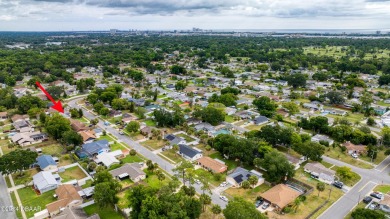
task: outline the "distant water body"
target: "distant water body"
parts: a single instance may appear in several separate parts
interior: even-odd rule
[[[300,33],[317,34],[315,33],[322,34],[340,34],[344,33],[349,34],[353,33],[356,34],[374,34],[378,31],[381,31],[381,33],[385,33],[390,32],[390,29],[219,29],[221,30],[216,29],[212,31],[231,32],[263,32],[270,33],[268,32],[283,33]]]

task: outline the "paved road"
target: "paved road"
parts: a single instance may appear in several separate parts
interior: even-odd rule
[[[8,209],[12,209],[12,207],[17,206],[18,206],[17,203],[13,204],[12,203],[7,187],[4,177],[1,174],[0,179],[0,218],[10,219],[17,218],[15,213],[12,211],[8,211]]]
[[[164,170],[171,175],[176,174],[171,170],[175,168],[175,166],[141,145],[135,141],[124,135],[120,135],[118,131],[110,126],[105,126],[103,121],[99,118],[98,126],[110,133],[118,139],[136,150],[137,152],[141,154],[146,158],[151,160],[159,165]],[[219,205],[223,208],[225,208],[227,203],[223,201],[219,198],[219,194],[212,192],[211,197],[213,203]],[[80,104],[79,106],[76,102],[82,98],[78,98],[72,100],[67,103],[72,108],[80,108]],[[83,108],[83,114],[86,118],[91,119],[97,118],[93,114]],[[194,184],[196,191],[200,194],[202,194],[201,185]]]
[[[369,194],[376,185],[383,184],[390,184],[390,175],[389,177],[390,169],[390,157],[388,157],[374,169],[364,169],[353,166],[332,158],[327,157],[323,155],[323,160],[329,163],[333,164],[337,166],[346,166],[350,167],[353,171],[357,173],[361,176],[361,180],[353,187],[343,196],[337,201],[321,215],[318,217],[321,219],[330,219],[328,218],[340,219],[344,218],[365,196]]]

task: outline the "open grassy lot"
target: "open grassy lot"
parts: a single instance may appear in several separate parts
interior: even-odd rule
[[[352,177],[349,179],[342,179],[341,176],[337,175],[337,174],[336,172],[336,176],[340,177],[341,181],[346,185],[348,186],[352,186],[356,184],[361,178],[357,173],[353,172],[352,173]],[[341,167],[335,166],[330,169],[332,169],[336,171]]]
[[[231,123],[235,121],[233,117],[228,115],[226,115],[225,118],[225,122],[227,122]]]
[[[182,134],[178,134],[177,136],[183,138],[186,142],[190,142],[195,141],[195,139],[185,134],[181,133]]]
[[[167,157],[176,163],[178,163],[184,160],[179,154],[175,153],[173,149],[168,149],[170,150],[166,150],[162,152],[161,153],[161,154]]]
[[[162,148],[165,144],[165,142],[166,141],[162,140],[152,139],[154,140],[149,140],[142,142],[141,141],[141,145],[149,147],[155,150]]]
[[[167,175],[164,180],[160,181],[156,175],[152,172],[146,169],[144,171],[147,175],[146,180],[145,178],[144,182],[147,183],[150,187],[158,189],[165,185],[167,185],[170,180]]]
[[[128,136],[134,140],[140,140],[145,138],[146,137],[138,132],[135,132],[129,133],[125,131],[125,132]]]
[[[60,156],[58,166],[65,166],[73,163],[72,159],[69,154],[63,154],[65,155],[61,155],[61,158]]]
[[[52,144],[54,145],[44,146],[46,147],[41,147],[42,150],[42,154],[47,154],[58,157],[61,155],[64,150],[63,146],[62,146],[58,144]]]
[[[102,208],[97,205],[98,204],[94,204],[84,208],[85,212],[89,215],[93,215],[93,214],[97,213],[101,219],[123,219],[123,216],[119,213],[115,211],[113,207],[108,207]]]
[[[346,52],[342,50],[345,47],[341,46],[326,46],[326,48],[318,47],[304,47],[304,53],[307,54],[312,53],[310,54],[321,56],[331,56],[335,58],[340,58],[344,56],[346,56]]]
[[[390,192],[390,185],[379,185],[375,187],[373,191],[378,191],[383,193],[386,194]]]
[[[49,191],[44,193],[40,195],[37,195],[35,191],[30,187],[27,187],[17,190],[23,206],[26,207],[31,208],[31,211],[25,211],[27,217],[29,218],[34,216],[34,212],[35,213],[45,209],[47,204],[48,204],[56,200],[57,199],[53,197],[54,193],[54,190]]]
[[[123,163],[127,163],[142,162],[143,160],[143,159],[137,155],[133,156],[129,155],[124,158],[119,161],[122,161]]]
[[[63,172],[59,173],[60,177],[62,178],[62,182],[65,182],[70,181],[75,179],[78,180],[86,177],[85,173],[78,167],[80,166],[75,166],[67,169]]]
[[[250,202],[252,202],[254,203],[257,197],[261,195],[260,194],[265,192],[266,191],[272,187],[264,183],[263,184],[252,189],[253,188],[248,189],[238,188],[230,188],[226,190],[225,189],[225,193],[232,197],[241,197],[245,199]]]
[[[34,168],[24,171],[22,176],[18,176],[20,175],[17,173],[12,174],[12,178],[13,178],[15,186],[16,185],[23,185],[31,181],[32,181],[32,176],[39,172],[36,168]]]
[[[331,147],[327,147],[325,151],[325,155],[330,157],[344,162],[358,167],[367,169],[371,169],[374,167],[371,165],[366,163],[353,158],[353,157],[344,152],[341,151],[341,148],[337,147],[335,148]]]
[[[215,186],[219,186],[220,184],[221,183],[225,181],[226,179],[226,173],[222,174],[221,173],[221,177],[220,180],[216,180],[214,176],[214,174],[210,173],[211,172],[205,170],[201,168],[200,168],[196,170],[195,169],[195,174],[199,176],[200,175],[204,174],[206,175],[209,182]]]
[[[156,124],[152,119],[148,119],[143,122],[148,126],[150,126],[155,127],[156,125]]]

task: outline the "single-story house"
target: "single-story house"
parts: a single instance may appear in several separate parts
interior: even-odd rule
[[[312,143],[313,142],[315,142],[319,143],[321,141],[325,141],[329,143],[330,145],[334,143],[334,140],[333,140],[327,136],[319,134],[317,134],[311,138]]]
[[[174,145],[185,144],[186,142],[185,140],[181,138],[176,136],[173,134],[168,134],[164,136],[164,140],[165,139],[170,142],[170,145]]]
[[[77,156],[81,158],[91,157],[89,158],[91,158],[99,154],[110,151],[109,144],[108,140],[104,140],[101,140],[89,143],[83,144],[81,150],[76,151]]]
[[[88,129],[85,124],[77,120],[71,119],[70,120],[71,124],[71,127],[74,131],[78,132],[83,131]]]
[[[322,106],[321,105],[319,106],[315,104],[309,103],[305,103],[304,102],[303,107],[309,109],[316,111],[322,109]]]
[[[225,109],[225,113],[228,115],[232,115],[236,113],[237,109],[235,108],[230,107],[226,107]]]
[[[141,168],[141,167],[142,166],[137,163],[130,163],[132,164],[127,163],[122,166],[116,169],[110,171],[110,172],[113,177],[121,180],[126,178],[130,178],[133,182],[137,182],[145,179],[146,177],[145,171],[144,173]]]
[[[46,208],[51,217],[52,216],[59,214],[65,207],[71,207],[78,206],[83,203],[83,199],[82,198],[79,194],[77,190],[74,185],[68,184],[64,184],[59,186],[58,187],[55,191],[55,193],[57,197],[57,201],[55,201],[47,205],[46,204]]]
[[[329,184],[333,183],[335,178],[335,171],[327,168],[320,163],[319,162],[316,162],[312,163],[307,163],[304,167],[304,171],[311,174],[312,177],[318,179],[318,180],[323,182]]]
[[[120,162],[117,158],[124,156],[121,150],[115,150],[117,151],[108,152],[104,152],[97,155],[97,159],[94,161],[99,164],[101,163],[108,168],[112,165],[115,164],[119,164]]]
[[[262,174],[254,170],[249,171],[243,168],[239,167],[237,167],[233,172],[226,177],[226,181],[231,184],[234,186],[232,187],[240,187],[242,183],[243,182],[248,180],[250,176],[254,175],[254,176],[258,177],[258,182],[255,186],[255,187],[264,183],[264,179],[262,176]]]
[[[63,209],[63,211],[53,217],[50,218],[54,219],[100,219],[99,215],[96,213],[89,216],[86,213],[82,207],[76,206],[78,207],[67,207]],[[34,215],[41,213],[39,212]],[[37,218],[36,216],[35,218]],[[40,218],[42,218],[41,216]]]
[[[286,157],[289,162],[289,163],[293,165],[295,170],[297,170],[300,166],[300,165],[303,161],[298,158],[295,157],[288,154],[285,154]]]
[[[41,194],[48,191],[53,190],[57,188],[59,183],[58,182],[56,178],[51,172],[45,171],[41,171],[33,176],[33,184],[35,189],[38,190]]]
[[[8,119],[8,112],[0,112],[0,120],[2,121]]]
[[[366,153],[367,151],[367,146],[363,145],[356,145],[352,143],[349,141],[346,142],[342,144],[342,145],[346,147],[347,150],[345,151],[349,154],[351,154],[355,153],[360,155]]]
[[[29,132],[17,133],[11,137],[11,140],[12,142],[21,146],[25,146],[42,142],[46,140],[47,140],[47,135],[38,131],[34,132]]]
[[[226,171],[227,171],[228,166],[223,163],[214,159],[213,159],[209,157],[201,157],[201,158],[197,160],[197,164],[203,168],[214,173],[222,173]]]
[[[146,126],[142,128],[141,127],[140,132],[141,134],[147,137],[149,137],[153,134],[152,133],[153,128],[148,126]]]
[[[213,127],[210,123],[208,123],[204,122],[196,125],[195,126],[194,128],[198,131],[202,130],[208,133],[211,133],[215,131],[214,125]]]
[[[202,151],[197,150],[189,146],[183,144],[179,144],[179,149],[178,153],[184,158],[192,162],[202,157],[203,156]]]
[[[253,121],[255,125],[261,125],[266,123],[270,120],[266,117],[264,116],[259,116],[257,117],[253,120]]]
[[[260,195],[262,198],[271,203],[271,206],[275,208],[275,209],[279,211],[281,210],[289,204],[291,203],[302,194],[296,190],[291,188],[288,186],[284,184],[278,184]]]
[[[93,130],[87,130],[85,131],[79,131],[78,133],[82,136],[83,142],[84,143],[89,143],[93,142],[96,138],[95,134]]]
[[[51,155],[40,155],[37,159],[37,163],[35,163],[39,166],[41,170],[45,171],[56,170],[57,168],[57,164]]]

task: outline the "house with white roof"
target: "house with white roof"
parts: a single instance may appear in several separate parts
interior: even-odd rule
[[[33,184],[34,188],[40,192],[41,194],[45,192],[53,190],[57,188],[59,183],[58,181],[60,180],[59,176],[54,176],[51,172],[45,171],[41,171],[33,176]]]

